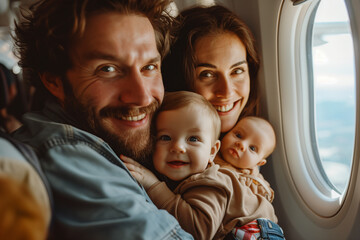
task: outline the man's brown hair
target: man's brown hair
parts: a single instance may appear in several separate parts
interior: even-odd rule
[[[125,14],[136,14],[147,17],[151,23],[154,29],[158,51],[163,58],[166,54],[170,45],[170,29],[174,19],[165,11],[172,0],[41,0],[31,6],[29,12],[23,12],[23,20],[16,24],[15,34],[14,38],[16,47],[16,53],[20,60],[19,64],[24,70],[24,75],[38,90],[40,89],[42,95],[48,94],[39,77],[39,74],[46,73],[61,77],[65,76],[66,71],[71,68],[70,51],[73,40],[79,37],[83,34],[89,16],[93,14],[111,12],[117,12]]]

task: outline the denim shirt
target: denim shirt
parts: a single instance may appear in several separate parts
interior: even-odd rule
[[[14,137],[32,146],[38,155],[44,172],[50,184],[54,200],[53,223],[50,232],[50,239],[105,239],[109,240],[116,239],[194,239],[182,229],[176,219],[165,210],[159,210],[151,201],[145,191],[132,176],[123,163],[107,143],[94,135],[76,128],[73,119],[65,114],[60,105],[54,102],[47,102],[44,110],[40,113],[28,113],[23,116],[24,126],[14,133]]]

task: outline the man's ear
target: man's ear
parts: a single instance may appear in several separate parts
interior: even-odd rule
[[[221,143],[220,140],[216,140],[215,144],[212,146],[210,156],[209,163],[213,162],[214,159],[216,155],[220,148]]]
[[[48,73],[42,73],[41,75],[40,73],[40,78],[43,84],[48,91],[60,101],[60,103],[64,103],[65,96],[64,91],[63,83],[61,78],[52,74]]]
[[[265,159],[263,159],[257,163],[257,166],[262,166],[266,164],[267,160]]]

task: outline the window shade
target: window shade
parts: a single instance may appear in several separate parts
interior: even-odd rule
[[[293,5],[297,5],[302,3],[308,0],[291,0],[293,3]]]

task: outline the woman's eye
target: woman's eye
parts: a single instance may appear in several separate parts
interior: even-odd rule
[[[145,66],[144,66],[142,70],[151,71],[156,69],[157,68],[154,64],[150,64]]]
[[[153,71],[159,69],[159,65],[154,63],[152,64],[150,64],[145,66],[140,70],[145,71]]]
[[[201,77],[199,78],[213,78],[214,76],[215,75],[211,72],[207,71],[202,71],[204,72],[201,72],[199,76]]]
[[[245,71],[243,69],[239,68],[238,68],[234,70],[233,73],[234,74],[241,74]]]
[[[158,139],[158,140],[163,141],[170,141],[171,139],[171,137],[167,135],[161,135]]]
[[[189,139],[190,142],[198,142],[199,140],[199,138],[194,136],[191,136]]]

